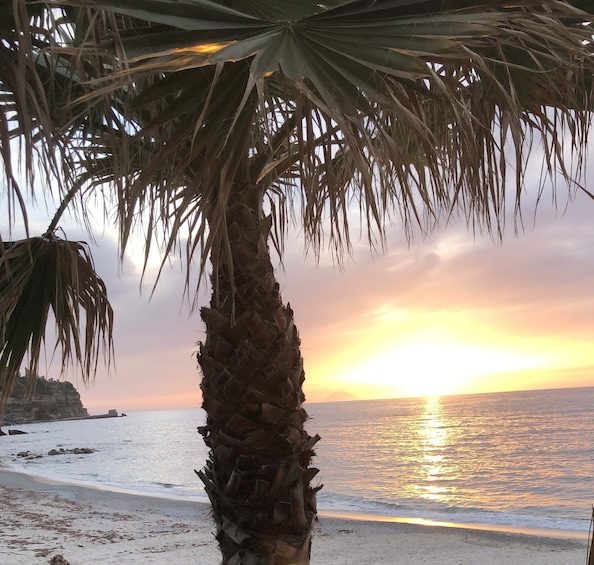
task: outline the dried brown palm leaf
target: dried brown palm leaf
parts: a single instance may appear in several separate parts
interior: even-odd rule
[[[56,338],[56,349],[61,349],[63,372],[71,363],[78,364],[83,382],[89,382],[94,377],[101,352],[109,364],[111,360],[112,348],[113,312],[108,300],[105,284],[97,275],[88,247],[84,244],[59,238],[51,233],[43,236],[11,242],[4,242],[0,251],[0,381],[4,384],[0,397],[0,407],[4,407],[16,378],[26,357],[30,374],[36,375],[40,357],[44,344],[47,320],[51,311],[55,320]]]

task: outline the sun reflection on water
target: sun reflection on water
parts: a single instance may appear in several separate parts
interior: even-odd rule
[[[324,439],[318,451],[319,464],[325,488],[319,493],[322,507],[383,515],[444,521],[469,521],[475,523],[520,524],[527,526],[577,530],[588,529],[590,513],[583,510],[584,502],[591,499],[594,464],[593,450],[594,424],[591,408],[594,402],[594,387],[585,391],[546,391],[402,399],[319,405],[314,415],[317,431]]]
[[[440,397],[428,397],[425,402],[424,413],[419,421],[418,440],[417,448],[420,455],[420,484],[416,485],[417,489],[417,495],[426,499],[441,501],[447,500],[448,488],[443,485],[443,481],[448,479],[451,472],[447,451],[449,428],[444,422]]]

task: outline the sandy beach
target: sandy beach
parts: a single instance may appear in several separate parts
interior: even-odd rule
[[[38,478],[2,468],[0,472],[0,510],[3,520],[0,536],[0,563],[11,565],[31,565],[49,562],[59,554],[71,565],[118,564],[125,565],[148,564],[176,564],[215,565],[220,562],[208,505],[191,501],[114,492]],[[443,565],[535,565],[580,565],[586,562],[587,540],[537,536],[524,534],[347,519],[322,515],[315,529],[312,557],[312,565],[376,564],[389,565],[410,565],[432,563]]]

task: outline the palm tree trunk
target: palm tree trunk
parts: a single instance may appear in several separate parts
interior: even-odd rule
[[[302,407],[304,372],[299,348],[300,342],[290,306],[283,305],[271,262],[267,241],[270,226],[257,207],[236,201],[227,207],[227,231],[230,248],[212,251],[212,296],[210,308],[203,308],[201,314],[206,326],[206,342],[200,346],[198,358],[202,373],[203,406],[207,414],[207,424],[200,430],[210,451],[205,469],[199,473],[212,504],[218,539],[225,565],[308,565],[310,558],[312,529],[316,516],[316,489],[309,484],[319,470],[309,467],[319,436],[311,437],[303,430],[307,414]]]

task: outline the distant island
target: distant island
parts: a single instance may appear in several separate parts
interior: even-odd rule
[[[336,391],[324,399],[323,402],[338,402],[351,401],[362,400],[355,395],[345,391]]]
[[[92,416],[83,405],[79,394],[73,384],[67,381],[59,381],[42,377],[36,377],[33,381],[27,376],[19,376],[9,398],[5,411],[0,417],[0,427],[36,422],[78,419],[88,419],[118,417],[117,411],[112,409],[105,414]],[[4,384],[0,383],[0,392]]]

